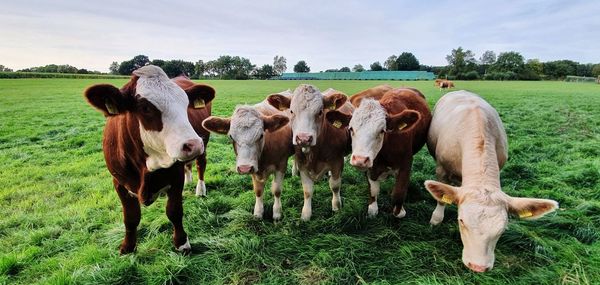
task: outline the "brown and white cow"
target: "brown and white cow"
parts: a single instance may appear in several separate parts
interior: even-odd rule
[[[408,187],[412,164],[412,158],[425,144],[431,117],[430,111],[422,93],[412,88],[397,88],[387,92],[378,100],[371,98],[364,98],[359,106],[351,116],[338,112],[331,112],[327,114],[327,119],[334,124],[348,125],[352,140],[352,154],[350,162],[353,166],[366,171],[369,184],[370,196],[368,210],[368,215],[372,217],[378,214],[377,197],[380,191],[380,182],[391,174],[395,174],[396,183],[391,193],[394,217],[401,218],[405,216],[406,212],[403,206]]]
[[[344,156],[348,154],[350,149],[350,139],[345,128],[338,128],[330,124],[325,118],[326,113],[338,109],[343,112],[351,113],[353,108],[347,101],[346,95],[338,91],[330,90],[323,94],[313,85],[302,84],[294,90],[291,98],[280,94],[270,95],[267,99],[270,104],[279,110],[290,110],[290,121],[292,132],[292,140],[295,150],[294,158],[300,173],[304,196],[304,205],[302,210],[301,219],[307,221],[312,217],[312,198],[314,182],[318,180],[326,173],[330,171],[329,185],[332,192],[332,211],[338,211],[341,206],[340,190],[341,186],[341,178],[344,162]]]
[[[280,198],[288,159],[293,153],[293,147],[291,141],[291,129],[288,125],[289,119],[278,110],[263,102],[253,106],[238,106],[230,118],[210,117],[203,121],[203,126],[210,131],[221,134],[228,134],[233,145],[236,156],[236,168],[239,174],[251,174],[255,196],[254,216],[262,219],[264,210],[263,195],[266,181],[271,174],[275,174],[271,187],[274,198],[273,211],[273,219],[278,221],[281,217],[281,202]]]
[[[436,79],[433,85],[441,89],[446,89],[453,88],[455,87],[453,81],[452,81],[445,79]]]
[[[349,98],[349,100],[354,107],[357,108],[360,106],[360,102],[361,102],[363,98],[371,98],[377,100],[379,100],[384,94],[393,89],[390,85],[386,84],[385,84],[367,89],[353,95]]]
[[[203,120],[209,117],[211,113],[212,102],[208,102],[198,101],[193,108],[188,108],[188,117],[195,131],[201,138],[203,140],[205,149],[209,142],[210,132],[205,129],[202,125]],[[207,155],[205,150],[196,160],[197,170],[199,179],[195,188],[195,196],[206,196],[207,192],[204,178],[207,162],[206,155]],[[197,85],[184,75],[181,75],[170,80],[174,82],[180,87],[185,90]],[[185,184],[193,182],[192,162],[185,164]]]
[[[493,268],[495,257],[494,252],[497,241],[506,228],[508,221],[508,213],[512,213],[526,219],[538,218],[558,208],[558,202],[551,200],[512,197],[502,192],[500,180],[500,170],[507,160],[508,154],[508,146],[506,134],[497,111],[484,100],[475,94],[465,91],[456,91],[445,94],[436,104],[427,142],[430,153],[436,160],[436,176],[440,182],[426,181],[425,187],[439,203],[431,216],[431,224],[436,225],[443,221],[445,204],[457,204],[459,228],[463,245],[462,261],[470,269],[477,272],[483,272]],[[452,183],[459,186],[451,186],[446,183]]]
[[[214,98],[215,90],[207,85],[192,85],[184,90],[168,78],[160,67],[149,65],[134,71],[130,81],[120,89],[108,84],[100,84],[89,87],[84,94],[89,104],[101,111],[107,117],[103,138],[103,150],[107,167],[113,177],[113,183],[122,204],[125,227],[125,237],[120,247],[121,255],[135,251],[137,230],[141,216],[140,204],[151,205],[161,192],[165,192],[168,198],[166,209],[166,213],[174,228],[173,241],[177,250],[187,252],[191,250],[188,237],[183,227],[182,220],[183,216],[182,193],[184,182],[184,164],[196,158],[204,152],[204,145],[202,140],[194,130],[187,114],[187,109],[201,106],[200,102],[208,103]]]

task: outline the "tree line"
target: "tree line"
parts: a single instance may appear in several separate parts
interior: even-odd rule
[[[194,79],[207,78],[244,80],[253,78],[262,79],[267,79],[281,74],[287,69],[286,60],[283,56],[275,56],[273,60],[273,65],[266,64],[258,68],[248,59],[243,57],[224,55],[214,60],[207,61],[199,60],[196,62],[192,62],[181,60],[168,60],[156,59],[150,60],[146,55],[138,55],[130,59],[120,63],[114,62],[109,66],[110,73],[115,74],[128,75],[138,68],[148,64],[156,65],[162,68],[169,77],[174,77],[182,74]]]
[[[526,59],[517,51],[500,52],[497,56],[494,51],[487,50],[477,59],[475,54],[470,50],[459,47],[451,50],[446,57],[447,65],[443,66],[434,66],[422,65],[414,54],[410,52],[403,52],[398,55],[392,55],[382,62],[376,61],[369,65],[369,71],[431,71],[439,78],[466,80],[561,80],[570,75],[588,77],[600,77],[600,64],[581,63],[570,60],[561,60],[542,62],[537,59]],[[180,60],[149,59],[147,55],[136,55],[132,59],[121,62],[112,62],[109,68],[111,75],[130,75],[134,70],[148,64],[158,65],[171,77],[183,74],[193,79],[207,78],[222,79],[268,79],[279,76],[287,70],[287,61],[285,57],[277,55],[273,59],[273,64],[265,64],[259,67],[251,63],[249,59],[238,56],[223,55],[213,60],[207,61],[199,60],[195,62]],[[17,72],[65,73],[80,74],[101,74],[101,72],[82,69],[69,65],[61,65],[52,64],[43,66],[23,69]],[[356,64],[351,68],[347,66],[325,70],[325,72],[362,72],[367,70],[362,64]],[[293,66],[293,71],[297,73],[310,72],[310,68],[306,60],[300,60]],[[0,72],[13,72],[10,68],[0,65]]]

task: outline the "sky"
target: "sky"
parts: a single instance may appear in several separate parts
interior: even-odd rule
[[[179,59],[192,61],[217,59],[221,54],[246,57],[258,66],[272,64],[275,54],[287,58],[288,73],[299,60],[305,60],[313,71],[361,64],[366,68],[375,61],[384,62],[387,57],[407,51],[413,53],[423,65],[447,65],[445,57],[451,50],[460,46],[473,51],[478,59],[486,49],[496,52],[518,51],[527,59],[536,58],[542,61],[569,59],[584,63],[600,63],[600,1],[555,1],[470,1],[356,1],[350,0],[312,1],[280,0],[137,1],[22,0],[16,1],[0,0],[0,64],[13,69],[18,69],[49,64],[69,64],[77,67],[107,72],[111,62],[128,60],[139,54],[147,55],[151,59]]]

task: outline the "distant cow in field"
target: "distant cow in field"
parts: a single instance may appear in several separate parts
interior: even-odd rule
[[[352,105],[348,103],[346,95],[332,89],[322,93],[315,86],[303,84],[295,89],[291,98],[280,94],[270,95],[267,99],[270,104],[279,110],[289,110],[292,133],[292,140],[295,150],[294,158],[299,170],[304,193],[304,205],[302,211],[301,219],[306,221],[310,219],[312,214],[312,199],[314,182],[319,180],[324,174],[330,171],[329,185],[332,192],[332,211],[338,211],[341,206],[340,190],[341,186],[341,178],[344,162],[344,156],[350,152],[350,138],[347,132],[346,128],[333,126],[325,118],[326,114],[332,110],[337,110],[350,114],[353,110]]]
[[[455,87],[453,82],[449,80],[445,79],[436,79],[434,83],[434,86],[438,87],[441,89],[446,89],[453,88]]]
[[[195,159],[204,152],[204,143],[191,125],[201,125],[201,122],[190,122],[194,117],[188,118],[188,108],[202,108],[214,98],[215,90],[207,85],[193,84],[184,89],[169,79],[161,68],[149,65],[134,71],[130,81],[120,89],[108,84],[100,84],[89,87],[84,94],[89,104],[101,111],[107,117],[103,138],[103,150],[107,167],[113,177],[113,183],[122,204],[125,227],[125,237],[120,247],[121,255],[135,251],[137,230],[141,216],[140,204],[151,205],[162,191],[168,196],[166,213],[174,228],[173,241],[177,251],[189,252],[191,248],[188,237],[183,227],[182,220],[183,216],[182,193],[184,182],[184,164]]]
[[[210,117],[203,122],[203,126],[210,131],[221,134],[229,134],[236,156],[236,168],[239,174],[251,174],[256,200],[255,198],[254,216],[262,219],[264,210],[263,197],[265,183],[271,174],[275,174],[271,187],[274,198],[273,211],[273,220],[281,219],[281,194],[284,176],[287,166],[287,160],[295,152],[291,141],[292,135],[291,129],[288,124],[289,120],[282,112],[263,102],[253,106],[237,106],[231,118]]]
[[[208,102],[196,101],[194,108],[188,108],[187,113],[188,113],[188,117],[196,133],[200,136],[204,143],[205,150],[209,142],[210,132],[205,129],[202,125],[203,120],[209,117],[211,113],[212,102]],[[207,161],[206,156],[206,150],[196,159],[197,170],[199,179],[195,188],[195,196],[206,196],[207,192],[204,179],[204,175],[206,170]],[[191,81],[188,77],[182,75],[172,79],[178,86],[185,90],[196,85],[195,83]],[[190,162],[185,165],[185,184],[193,182],[192,163]]]
[[[382,85],[380,85],[375,87],[364,90],[351,96],[349,99],[352,105],[357,109],[359,105],[363,98],[372,98],[376,100],[378,100],[388,91],[393,89],[390,85],[386,84]]]
[[[378,211],[377,197],[380,191],[380,182],[390,174],[395,175],[396,183],[391,193],[394,217],[401,218],[407,215],[403,205],[408,187],[412,164],[413,155],[421,149],[426,141],[427,133],[431,119],[430,111],[422,93],[415,89],[409,88],[397,88],[387,92],[378,100],[371,98],[365,98],[351,116],[340,112],[329,112],[326,117],[331,123],[349,127],[352,140],[352,153],[350,163],[354,166],[367,172],[370,194],[368,213],[371,217],[377,215]]]
[[[443,221],[445,204],[457,204],[459,228],[463,245],[462,261],[467,267],[476,272],[485,272],[493,267],[495,258],[494,251],[497,241],[508,225],[508,213],[515,214],[522,218],[529,219],[538,218],[558,208],[558,202],[551,200],[512,197],[502,192],[500,181],[500,170],[507,160],[508,154],[508,147],[506,134],[499,116],[495,109],[484,100],[475,94],[465,91],[455,91],[444,95],[436,104],[428,136],[428,149],[436,161],[436,177],[441,182],[425,181],[425,187],[439,203],[431,216],[431,224],[436,225]],[[459,187],[446,184],[451,182]]]

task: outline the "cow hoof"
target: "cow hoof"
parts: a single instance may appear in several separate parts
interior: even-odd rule
[[[301,216],[301,220],[304,221],[309,221],[311,219],[311,215],[312,215],[311,211],[307,211],[303,210]]]
[[[333,201],[332,199],[332,211],[336,212],[340,210],[341,206],[341,201]]]
[[[369,218],[373,218],[377,216],[378,212],[378,207],[377,203],[370,203],[368,207],[368,216]]]
[[[135,244],[134,246],[130,246],[122,244],[120,247],[119,251],[120,255],[124,255],[129,254],[135,252]]]
[[[282,216],[280,212],[279,213],[274,211],[273,214],[273,220],[277,221],[281,219],[281,215]]]
[[[443,216],[439,217],[441,216],[432,215],[431,219],[430,220],[430,224],[434,226],[436,226],[440,224],[443,220]]]
[[[261,209],[260,211],[256,209],[255,208],[253,215],[256,219],[262,219],[263,217],[263,212]]]
[[[207,196],[207,192],[205,184],[205,182],[201,180],[199,180],[196,187],[195,191],[195,195],[198,196],[206,197]]]
[[[402,218],[406,216],[406,212],[404,208],[402,207],[399,212],[399,213],[393,215],[397,218]],[[394,208],[394,213],[396,213],[396,208]]]
[[[191,246],[189,240],[189,238],[186,238],[186,242],[182,245],[176,248],[176,250],[185,254],[187,254],[191,252]]]

